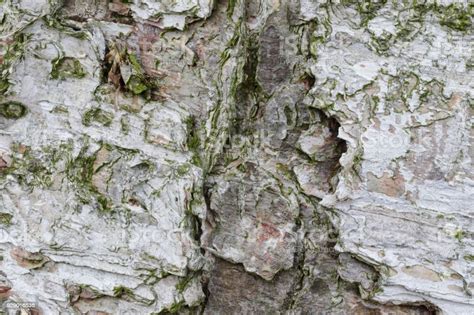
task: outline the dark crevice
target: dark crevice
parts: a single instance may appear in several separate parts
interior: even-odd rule
[[[243,68],[244,80],[237,86],[235,96],[236,100],[235,102],[236,106],[235,111],[235,120],[232,125],[231,134],[246,134],[250,133],[254,130],[254,126],[252,126],[252,117],[253,108],[258,107],[262,94],[262,90],[256,78],[256,71],[258,64],[258,53],[259,47],[256,35],[250,35],[246,40],[245,46],[246,52],[246,60]]]
[[[305,90],[308,91],[314,86],[316,78],[310,73],[306,73],[300,78],[300,82],[303,83]]]
[[[277,98],[275,90],[279,88],[283,83],[289,81],[290,73],[280,53],[281,37],[279,27],[270,25],[259,31],[250,31],[243,44],[245,59],[243,67],[243,80],[234,87],[235,104],[234,113],[226,145],[221,153],[223,157],[229,152],[234,154],[242,152],[232,152],[234,135],[244,135],[251,136],[255,134],[257,128],[262,128],[259,124],[265,109],[272,110],[269,106],[270,95]],[[312,88],[315,82],[314,76],[307,74],[299,79],[303,84],[303,88],[295,94],[293,101],[298,103],[297,114],[293,116],[293,106],[284,109],[287,117],[288,137],[278,149],[282,154],[297,155],[301,157],[298,161],[305,160],[311,163],[320,164],[329,169],[330,176],[324,178],[329,181],[336,176],[340,169],[339,160],[342,154],[346,152],[347,148],[346,142],[338,137],[339,122],[333,117],[328,117],[324,112],[303,107],[301,100],[306,92]],[[307,276],[306,263],[306,254],[304,242],[299,242],[299,247],[294,256],[294,267],[288,271],[279,271],[270,282],[246,271],[242,264],[235,264],[226,261],[217,265],[226,265],[231,264],[244,273],[259,285],[266,286],[270,283],[276,284],[283,278],[287,281],[279,285],[291,283],[290,287],[286,287],[287,293],[284,299],[282,309],[291,310],[295,302],[295,294],[303,288],[303,282]],[[323,162],[313,160],[305,153],[299,150],[295,144],[301,133],[315,125],[319,125],[331,134],[325,138],[327,143],[323,149],[328,151],[328,155]],[[224,159],[222,158],[217,166],[210,170],[205,181],[203,190],[207,208],[208,217],[203,224],[214,225],[214,216],[218,216],[211,207],[211,189],[213,185],[208,179],[213,176],[219,176]],[[223,270],[215,269],[209,273],[210,280],[202,284],[206,294],[205,308],[211,300],[219,298],[211,296],[214,292],[208,287],[214,276],[216,281],[226,282],[226,279],[221,279]],[[306,226],[299,217],[295,222],[297,231]],[[333,249],[337,241],[330,241],[322,245],[326,249]],[[290,170],[296,165],[287,165]],[[335,262],[338,257],[331,257]],[[291,282],[284,277],[291,277]],[[244,160],[246,156],[238,156]],[[247,5],[253,1],[246,1]]]

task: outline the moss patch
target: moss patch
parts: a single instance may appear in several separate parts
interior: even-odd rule
[[[178,177],[182,177],[189,173],[191,166],[188,164],[180,164],[176,169],[176,173]]]
[[[88,33],[82,30],[78,30],[76,25],[72,25],[67,21],[69,20],[63,20],[58,17],[56,13],[51,15],[47,15],[42,18],[46,25],[46,26],[57,30],[61,32],[71,36],[79,39],[84,40],[88,39],[89,37]]]
[[[185,306],[185,301],[183,300],[175,302],[167,309],[165,309],[155,314],[163,315],[168,314],[175,314],[181,311]]]
[[[20,33],[15,35],[11,44],[7,46],[6,53],[2,57],[2,62],[0,62],[0,94],[6,93],[10,85],[8,77],[12,71],[12,68],[17,61],[23,56],[25,49],[26,44],[30,36],[22,33]]]
[[[151,90],[159,88],[158,87],[157,81],[146,74],[140,63],[138,58],[135,54],[131,53],[127,53],[127,58],[128,62],[132,69],[132,75],[128,79],[126,83],[127,89],[135,95],[139,95]]]
[[[111,112],[107,112],[99,108],[94,108],[85,112],[82,121],[85,126],[89,126],[94,122],[96,122],[104,126],[110,126],[113,120],[114,116]]]
[[[25,106],[21,103],[19,102],[11,101],[4,103],[0,104],[0,115],[8,119],[18,119],[24,116],[25,116],[27,111]]]
[[[193,156],[192,159],[192,163],[197,166],[201,166],[202,164],[201,156],[200,155],[200,151],[201,143],[197,128],[197,124],[196,120],[194,116],[190,116],[186,119],[187,137],[187,147],[190,152],[192,152]]]
[[[11,221],[13,217],[11,214],[7,213],[0,213],[0,224],[2,225],[9,226],[11,225]]]
[[[387,0],[361,0],[363,1],[357,0],[358,1],[352,0],[343,0],[342,3],[344,5],[356,5],[355,9],[357,10],[361,17],[361,25],[366,26],[368,22],[376,16],[378,11],[387,3]]]
[[[235,8],[236,2],[236,0],[229,0],[226,12],[229,19],[230,18],[231,18],[233,14]]]
[[[152,76],[148,75],[144,70],[139,59],[136,54],[129,52],[126,44],[122,42],[118,41],[109,44],[104,66],[104,73],[107,81],[112,83],[116,87],[124,90],[134,95],[141,95],[147,99],[151,98],[153,91],[158,90],[158,80]],[[128,68],[128,71],[123,70]]]
[[[188,287],[191,282],[192,278],[193,280],[193,276],[192,274],[185,277],[183,278],[177,283],[176,288],[179,293],[183,293],[187,287]]]
[[[138,95],[148,90],[148,87],[144,80],[140,76],[136,75],[132,75],[127,82],[127,87],[133,94]]]
[[[79,79],[85,77],[86,73],[83,68],[80,62],[76,58],[68,57],[64,57],[66,58],[55,59],[52,66],[51,77],[54,79],[58,79],[63,80],[67,78],[74,78]]]
[[[91,155],[87,155],[87,146],[82,149],[80,154],[75,159],[71,159],[67,162],[66,169],[66,173],[68,180],[76,185],[75,193],[80,202],[87,204],[95,204],[100,213],[107,213],[111,212],[111,202],[96,189],[92,182],[94,173],[94,166],[97,156],[97,152]]]
[[[466,235],[466,232],[460,229],[456,230],[454,234],[454,238],[456,238],[460,243]]]
[[[43,148],[44,151],[32,151],[28,148],[23,148],[24,152],[12,154],[12,162],[9,168],[4,171],[9,174],[15,177],[22,186],[26,188],[39,187],[50,187],[52,183],[52,169],[54,166],[55,161],[53,152],[48,153],[48,148]],[[15,148],[15,145],[11,146]]]
[[[130,131],[130,122],[127,116],[122,116],[120,120],[121,128],[121,130],[124,135],[128,135]]]
[[[0,94],[4,94],[8,89],[9,87],[9,83],[7,79],[0,79]]]
[[[131,289],[124,286],[116,286],[118,287],[114,287],[113,291],[114,297],[130,296],[133,297],[134,295],[133,291]]]
[[[470,5],[468,9],[464,9],[461,5],[457,4],[452,4],[446,7],[440,7],[438,11],[440,18],[440,24],[442,25],[458,31],[466,31],[472,27],[472,20],[474,8],[474,5]]]

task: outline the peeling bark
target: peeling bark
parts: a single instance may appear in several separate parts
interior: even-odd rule
[[[2,0],[0,8],[0,301],[7,314],[21,310],[34,314],[260,314],[473,314],[474,306],[472,297],[474,252],[473,248],[472,97],[472,23],[474,6],[464,1],[436,1],[202,0],[157,1],[145,0]]]

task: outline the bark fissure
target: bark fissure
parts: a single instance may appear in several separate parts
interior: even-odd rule
[[[0,305],[9,314],[21,306],[30,313],[139,314],[255,314],[259,313],[326,314],[473,314],[473,233],[471,206],[473,198],[472,153],[472,33],[473,5],[456,1],[333,1],[213,0],[141,1],[51,0],[22,1],[0,0]]]

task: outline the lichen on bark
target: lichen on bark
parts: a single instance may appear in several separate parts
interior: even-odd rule
[[[140,314],[270,314],[473,314],[473,234],[471,206],[474,196],[472,169],[472,39],[473,5],[464,1],[326,0],[180,0],[176,1],[0,0],[0,304],[9,312],[22,303],[33,303],[29,313]]]

